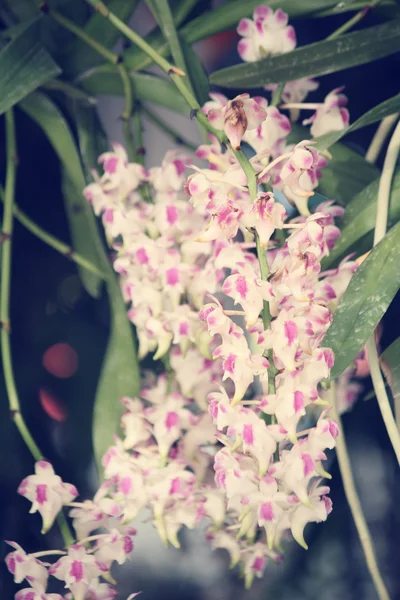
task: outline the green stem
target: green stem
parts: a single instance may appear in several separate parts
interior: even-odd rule
[[[122,63],[123,57],[109,50],[99,42],[90,36],[80,27],[57,11],[48,7],[47,4],[43,4],[41,9],[49,14],[52,18],[66,29],[73,33],[102,56],[110,63],[116,67],[121,78],[123,86],[125,101],[124,109],[121,115],[123,132],[129,157],[133,161],[136,155],[130,127],[130,121],[133,109],[133,92],[131,79],[126,68]]]
[[[332,416],[338,423],[340,435],[336,438],[336,453],[345,493],[359,537],[366,561],[368,569],[380,600],[390,600],[390,598],[378,566],[371,536],[361,505],[357,492],[352,471],[344,433],[341,421],[336,404],[335,384],[332,381],[330,388],[326,393],[329,397],[332,408]]]
[[[334,39],[346,32],[354,26],[365,17],[365,16],[369,11],[371,9],[378,4],[381,0],[372,0],[367,4],[357,13],[345,23],[326,38],[328,40]]]
[[[162,120],[158,115],[151,110],[144,106],[142,108],[143,113],[156,125],[169,136],[170,136],[175,144],[184,146],[193,152],[195,152],[198,146],[191,142],[181,137],[179,133]]]
[[[123,34],[134,44],[140,48],[157,64],[161,67],[163,71],[167,73],[171,69],[177,69],[161,56],[140,36],[135,32],[112,12],[108,8],[101,0],[86,0],[97,12],[107,19]]]
[[[117,65],[119,61],[119,56],[108,49],[99,42],[87,34],[84,29],[75,24],[73,21],[67,18],[57,11],[42,4],[42,10],[51,16],[55,21],[75,35],[83,41],[99,54],[112,64]]]
[[[273,92],[270,104],[271,106],[276,107],[279,105],[281,98],[286,82],[282,82],[278,84],[277,85],[277,86],[274,92]]]
[[[105,274],[89,261],[79,254],[75,252],[72,248],[44,230],[31,219],[14,203],[13,208],[13,212],[14,216],[28,231],[58,252],[82,267],[104,279],[106,278]],[[4,203],[4,191],[0,185],[0,200]]]
[[[269,269],[267,261],[266,249],[261,247],[260,239],[257,232],[255,232],[256,249],[260,268],[261,280],[267,281],[269,274]],[[275,376],[277,371],[273,359],[272,351],[270,351],[265,354],[269,362],[268,373],[268,394],[276,394]],[[271,315],[268,301],[263,301],[262,317],[263,325],[265,330],[270,329],[271,325]],[[265,419],[267,423],[271,424],[277,422],[273,414],[269,419]],[[275,458],[275,460],[279,460],[279,450]],[[265,416],[269,418],[269,415]]]
[[[142,126],[141,111],[142,110],[141,106],[137,105],[135,111],[133,115],[133,128],[134,136],[136,151],[136,161],[140,164],[144,165],[145,159],[144,161],[145,152],[143,138]]]
[[[133,98],[133,92],[132,81],[124,65],[118,63],[117,67],[122,81],[124,91],[125,103],[124,109],[121,115],[123,132],[127,148],[129,158],[135,163],[137,160],[137,154],[132,134],[130,121],[132,116],[134,103]]]
[[[14,117],[12,109],[5,114],[6,124],[6,150],[7,154],[6,183],[4,197],[4,212],[2,226],[2,232],[3,242],[1,256],[0,297],[0,322],[1,358],[5,383],[12,419],[25,443],[36,462],[44,457],[33,438],[22,416],[18,394],[16,387],[12,363],[10,337],[10,292],[13,221],[16,175],[17,155]],[[65,545],[70,545],[74,540],[64,515],[61,511],[57,519]]]
[[[210,125],[206,115],[202,112],[199,104],[191,92],[187,87],[183,79],[185,73],[170,63],[155,50],[142,38],[115,15],[113,14],[101,0],[85,0],[91,5],[103,16],[109,20],[114,26],[134,44],[143,50],[171,79],[185,100],[200,124],[208,131],[216,135],[221,142],[230,146],[235,156],[245,172],[247,176],[250,195],[254,199],[257,192],[257,188],[256,173],[242,150],[236,150],[231,147],[224,132],[219,131]]]

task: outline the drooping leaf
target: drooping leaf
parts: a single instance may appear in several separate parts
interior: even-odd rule
[[[400,94],[398,94],[381,103],[368,111],[348,127],[342,130],[325,134],[314,140],[317,141],[316,148],[321,151],[329,147],[347,134],[374,123],[380,121],[386,117],[400,111]]]
[[[131,75],[135,97],[144,102],[149,102],[160,105],[180,113],[189,113],[189,109],[185,101],[171,81],[154,75],[137,73]],[[83,79],[80,84],[87,92],[93,95],[123,95],[123,88],[120,76],[111,65],[105,65],[101,69]]]
[[[104,62],[104,58],[91,48],[81,39],[75,38],[67,47],[63,53],[61,62],[63,70],[68,77],[74,78],[81,73]],[[120,36],[120,32],[108,21],[98,13],[94,13],[84,27],[84,32],[110,50],[113,48]],[[119,17],[124,22],[128,21],[138,5],[139,0],[111,0],[108,4],[109,10]]]
[[[329,256],[323,260],[322,265],[324,269],[329,268],[337,263],[348,254],[355,250],[359,241],[363,239],[363,252],[366,244],[369,248],[372,246],[373,230],[375,225],[377,200],[379,185],[379,177],[353,198],[346,208],[341,229],[341,236],[337,241],[334,249]],[[389,221],[389,225],[395,224],[400,218],[400,171],[397,171],[393,179],[390,198]]]
[[[210,78],[211,83],[225,87],[258,88],[266,84],[283,82],[310,76],[320,76],[370,62],[376,59],[385,57],[400,50],[400,20],[395,20],[384,24],[341,36],[337,38],[318,42],[298,48],[291,52],[271,57],[251,63],[245,63],[222,69],[212,74]]]
[[[97,241],[98,233],[94,215],[87,202],[83,197],[82,192],[86,183],[77,147],[74,138],[62,113],[48,97],[38,92],[34,92],[20,103],[20,107],[41,127],[48,138],[59,158],[66,175],[64,190],[65,194],[65,205],[71,233],[73,248],[101,270],[102,266],[102,260]],[[97,297],[100,292],[101,280],[97,275],[79,267],[80,276],[86,289],[92,296]]]
[[[26,28],[20,30],[18,34],[0,51],[0,115],[40,86],[59,74],[60,70],[38,39],[41,17],[29,22]]]
[[[397,223],[370,253],[353,276],[347,289],[334,315],[333,321],[324,339],[324,346],[331,348],[335,354],[335,363],[331,371],[331,378],[335,380],[354,359],[374,330],[383,316],[398,290],[400,286],[400,262],[398,258],[400,251],[400,223]]]
[[[105,269],[109,276],[107,280],[107,289],[110,305],[111,320],[110,329],[110,335],[96,392],[93,417],[92,430],[94,453],[99,475],[101,474],[101,459],[107,449],[113,442],[113,435],[118,432],[123,408],[119,398],[126,396],[135,397],[139,391],[140,379],[138,364],[132,326],[128,319],[126,309],[117,280],[110,263],[106,261]],[[91,107],[75,106],[75,113],[80,151],[87,174],[96,163],[97,157],[108,145],[95,109]]]
[[[126,310],[117,282],[107,288],[110,300],[111,315],[111,331],[96,393],[93,420],[93,442],[95,458],[99,473],[101,473],[101,459],[105,452],[113,443],[113,436],[119,431],[120,421],[123,410],[120,400],[123,396],[136,397],[140,388],[140,378],[132,329],[126,315]]]

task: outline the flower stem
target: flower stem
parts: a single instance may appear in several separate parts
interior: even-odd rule
[[[4,377],[11,417],[27,447],[36,461],[44,457],[32,436],[22,416],[18,394],[16,387],[12,364],[10,338],[10,296],[13,219],[17,160],[17,154],[14,117],[12,108],[5,114],[6,128],[6,153],[7,157],[6,172],[6,182],[4,196],[4,210],[2,226],[2,242],[0,288],[0,326],[1,357]],[[65,545],[73,544],[73,538],[64,515],[61,511],[57,519]]]
[[[86,269],[94,273],[105,280],[107,276],[94,265],[84,257],[74,251],[71,247],[44,230],[27,215],[14,203],[13,206],[13,213],[15,218],[30,232],[39,239],[67,258]],[[4,202],[4,191],[0,185],[0,201]]]
[[[370,0],[364,7],[345,23],[336,30],[325,39],[329,40],[334,39],[346,32],[354,26],[365,17],[368,12],[381,1],[379,0]]]
[[[273,92],[271,100],[270,105],[274,107],[277,107],[280,102],[281,98],[286,82],[282,82],[278,84],[277,85],[277,86],[274,92]]]
[[[365,557],[368,569],[380,600],[390,600],[390,598],[378,566],[370,533],[365,519],[357,492],[354,480],[342,425],[336,406],[335,384],[332,381],[330,388],[326,393],[329,397],[332,407],[332,413],[339,426],[340,434],[336,440],[336,452],[340,471],[346,496],[358,534]]]
[[[376,222],[374,236],[374,247],[378,244],[386,234],[391,185],[397,161],[400,151],[400,121],[396,126],[388,147],[379,184],[377,205]],[[367,354],[373,385],[380,410],[392,445],[400,465],[400,434],[397,427],[386,391],[385,384],[381,371],[379,362],[374,333],[367,342],[366,347]]]
[[[136,162],[144,165],[145,150],[143,140],[142,125],[142,121],[141,117],[142,107],[137,104],[133,116],[133,127],[135,144],[136,154]]]

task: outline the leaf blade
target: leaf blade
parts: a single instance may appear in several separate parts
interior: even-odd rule
[[[342,130],[325,134],[315,139],[316,144],[316,148],[320,151],[324,150],[341,139],[344,136],[352,132],[381,120],[388,116],[400,111],[400,94],[398,94],[388,99],[368,111],[348,127]]]
[[[189,113],[186,102],[176,89],[173,83],[163,78],[154,75],[142,73],[132,73],[131,76],[133,84],[133,88],[138,99],[160,105],[179,113]],[[107,65],[101,68],[101,69],[82,80],[81,85],[89,94],[96,95],[123,95],[123,88],[120,75]]]
[[[330,347],[335,354],[335,363],[331,371],[331,379],[336,379],[354,359],[378,324],[398,290],[400,285],[400,264],[398,260],[398,255],[400,251],[400,223],[397,223],[372,251],[353,276],[347,289],[335,313],[333,321],[324,339],[324,346]]]
[[[100,269],[104,268],[104,262],[97,246],[93,242],[94,237],[99,236],[94,216],[87,202],[81,194],[86,183],[75,141],[63,115],[53,102],[43,94],[35,92],[18,104],[42,129],[48,138],[60,160],[68,179],[64,181],[65,205],[74,249]],[[80,277],[88,293],[94,297],[99,297],[102,280],[97,275],[79,267]]]
[[[379,185],[379,177],[353,198],[353,199],[347,206],[345,211],[341,233],[341,237],[337,240],[335,247],[328,257],[323,260],[322,267],[324,269],[330,268],[337,263],[354,249],[355,245],[361,240],[370,247],[372,246],[372,233],[375,226],[376,208]],[[392,225],[400,219],[400,171],[397,171],[393,179],[391,189],[389,215],[388,219],[389,225]]]
[[[0,53],[0,87],[1,91],[0,102],[0,115],[39,87],[54,77],[60,74],[61,70],[41,44],[39,40],[39,29],[41,17],[32,21],[13,38],[3,49]]]
[[[378,58],[382,58],[400,50],[400,20],[395,20],[387,23],[344,35],[334,39],[316,42],[306,46],[300,47],[289,53],[274,56],[252,63],[246,63],[222,69],[213,73],[210,78],[210,83],[230,88],[235,87],[256,88],[269,83],[279,83],[310,76],[321,76],[369,62]]]
[[[135,343],[131,324],[128,319],[126,309],[116,277],[111,265],[107,260],[106,272],[110,275],[107,280],[107,291],[109,299],[111,315],[110,334],[105,355],[103,360],[100,378],[96,389],[92,427],[92,437],[95,460],[99,475],[102,471],[101,466],[101,459],[108,448],[113,442],[113,435],[118,432],[121,417],[124,409],[119,399],[124,396],[137,397],[140,385],[140,376]],[[79,145],[84,167],[87,173],[96,164],[98,155],[107,148],[107,141],[94,107],[75,106],[75,115],[77,123]]]

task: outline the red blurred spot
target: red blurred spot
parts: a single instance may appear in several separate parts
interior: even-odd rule
[[[68,417],[68,413],[66,408],[61,400],[60,400],[50,392],[44,388],[39,388],[39,397],[41,405],[43,409],[49,417],[56,421],[61,422],[65,421]]]
[[[42,363],[45,369],[54,376],[61,378],[69,378],[75,373],[78,367],[78,356],[76,352],[69,344],[63,343],[57,343],[47,349],[42,358]]]

